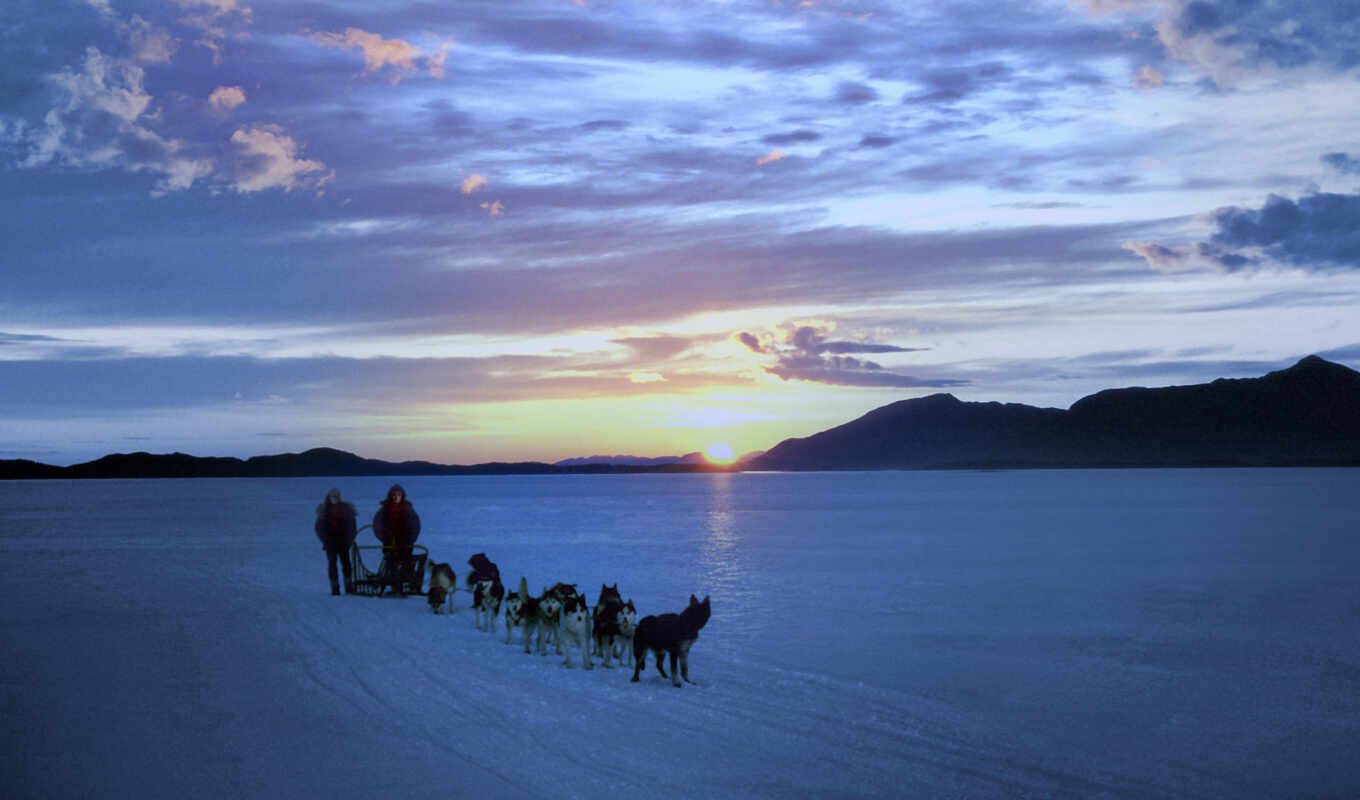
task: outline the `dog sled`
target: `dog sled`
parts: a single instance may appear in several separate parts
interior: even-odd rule
[[[380,545],[360,545],[356,542],[352,546],[350,555],[355,593],[368,596],[380,596],[389,589],[398,594],[423,594],[422,586],[428,558],[428,548],[418,544],[411,545],[410,557],[400,558],[394,552],[397,548]],[[370,569],[364,558],[365,553],[377,567]],[[371,528],[368,524],[359,531]]]

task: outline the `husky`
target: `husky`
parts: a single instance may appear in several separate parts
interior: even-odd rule
[[[473,605],[476,611],[475,622],[478,629],[494,633],[504,595],[504,588],[499,582],[485,579],[475,584]]]
[[[456,585],[456,579],[455,574],[450,564],[431,561],[429,567],[430,574],[427,601],[432,611],[438,615],[445,604],[451,614],[454,610],[454,592]]]
[[[678,614],[671,613],[643,617],[638,623],[635,631],[633,650],[635,662],[632,682],[639,681],[639,673],[645,666],[647,650],[652,651],[655,657],[657,670],[664,677],[670,677],[673,687],[681,688],[681,677],[685,682],[694,683],[688,678],[687,656],[692,644],[697,640],[699,632],[707,622],[712,612],[708,595],[700,603],[692,593],[687,609]],[[669,653],[671,672],[668,676],[662,665],[662,653]]]
[[[472,569],[465,580],[473,593],[473,607],[476,611],[474,622],[477,628],[489,632],[494,632],[505,591],[501,582],[497,566],[486,557],[484,553],[478,553],[467,560]]]
[[[616,620],[616,631],[613,636],[613,655],[619,659],[620,664],[627,666],[627,662],[633,659],[635,632],[638,621],[637,611],[631,598],[622,605]]]
[[[613,654],[614,639],[618,631],[618,619],[623,603],[616,583],[613,587],[602,584],[597,603],[593,610],[592,640],[593,652],[603,658],[602,666],[608,668]]]
[[[571,667],[572,648],[580,648],[583,668],[588,671],[594,669],[591,656],[592,634],[592,619],[584,597],[576,592],[564,598],[560,618],[560,641],[565,643],[564,666]]]
[[[511,634],[515,627],[521,627],[524,652],[531,653],[530,640],[539,632],[540,598],[530,596],[527,587],[527,580],[522,577],[517,592],[508,598],[505,607],[506,643],[511,643]]]
[[[553,645],[557,654],[563,654],[559,628],[564,601],[563,597],[575,594],[574,587],[560,583],[546,590],[537,599],[537,632],[535,648],[540,655],[546,654],[548,645]]]

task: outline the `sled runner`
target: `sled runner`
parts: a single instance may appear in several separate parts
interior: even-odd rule
[[[354,593],[370,596],[381,596],[388,588],[399,594],[422,594],[422,587],[428,554],[427,548],[419,544],[411,545],[411,554],[404,564],[398,562],[391,552],[396,548],[379,545],[360,545],[356,543],[351,546],[351,559],[354,582]],[[377,569],[370,569],[363,559],[363,552],[368,552],[371,559],[377,562]],[[372,527],[365,525],[360,531]]]

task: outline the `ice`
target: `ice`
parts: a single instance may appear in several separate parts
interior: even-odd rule
[[[712,596],[713,617],[690,654],[691,685],[676,690],[650,666],[636,685],[630,668],[565,668],[560,655],[535,656],[475,628],[465,592],[454,615],[432,615],[422,598],[330,597],[310,515],[332,485],[370,517],[390,478],[0,482],[0,555],[6,567],[2,652],[6,797],[595,797],[615,793],[697,797],[1248,797],[1344,795],[1360,790],[1360,656],[1356,470],[1065,471],[402,478],[425,523],[420,542],[464,576],[470,554],[486,551],[512,587],[524,576],[534,592],[559,580],[576,583],[593,601],[602,583],[616,583],[643,615],[683,609],[691,593]]]

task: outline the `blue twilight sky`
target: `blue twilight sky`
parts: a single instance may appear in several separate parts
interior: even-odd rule
[[[1021,3],[852,0],[463,0],[447,3],[202,0],[8,0],[0,10],[0,238],[0,456],[66,464],[130,450],[245,456],[333,445],[372,457],[466,463],[618,453],[673,456],[725,441],[740,453],[820,430],[897,399],[947,390],[960,398],[1063,407],[1098,389],[1260,375],[1311,353],[1360,367],[1360,2],[1084,0]]]

